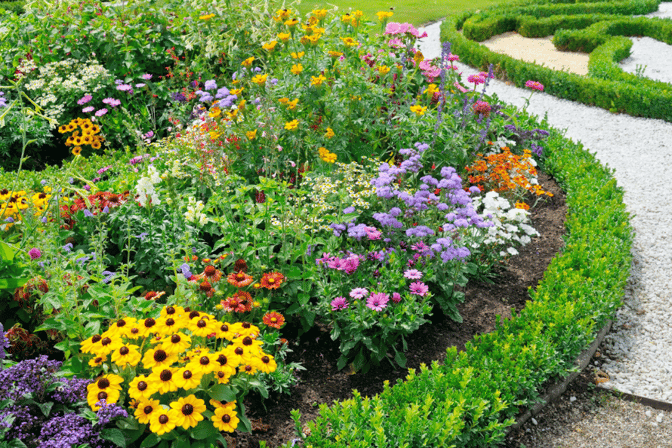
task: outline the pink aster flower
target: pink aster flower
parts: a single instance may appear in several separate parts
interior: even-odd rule
[[[92,112],[95,108],[92,106],[88,106],[82,109],[83,114],[84,113],[88,113]]]
[[[351,298],[357,299],[361,299],[365,297],[369,294],[368,290],[364,288],[354,288],[349,294]]]
[[[100,117],[106,114],[107,114],[108,110],[105,108],[103,108],[99,110],[95,113],[95,116]]]
[[[485,83],[485,79],[479,75],[470,75],[468,78],[468,82],[475,83],[473,84],[477,85]]]
[[[349,305],[345,297],[340,296],[335,298],[331,301],[332,312],[333,311],[335,311],[347,309]]]
[[[410,269],[404,272],[404,277],[408,279],[414,280],[418,280],[422,278],[423,274],[422,272],[416,269]]]
[[[543,92],[544,88],[544,86],[540,83],[535,81],[529,80],[525,83],[525,87]]]
[[[398,293],[396,292],[392,294],[392,301],[395,303],[399,303],[402,299],[401,295]]]
[[[366,306],[371,309],[375,311],[380,311],[386,308],[387,304],[389,300],[389,294],[381,293],[375,293],[370,296],[367,300]]]
[[[86,95],[79,100],[77,101],[78,105],[82,105],[87,103],[92,100],[92,96],[90,95]]]
[[[374,227],[368,227],[368,226],[364,228],[364,229],[366,233],[369,240],[379,240],[382,234],[381,232]]]
[[[455,55],[451,53],[450,52],[447,58],[447,59],[452,62],[457,61],[460,59],[458,55]]]
[[[151,80],[152,76],[151,74],[145,74],[141,76],[143,77],[142,78],[146,80]]]
[[[41,251],[37,248],[31,248],[28,253],[31,259],[32,261],[41,257]]]
[[[402,33],[401,32],[401,24],[396,22],[391,22],[387,24],[384,34],[394,35]]]
[[[428,286],[426,285],[422,282],[415,282],[410,284],[410,290],[411,294],[413,294],[421,296],[425,296],[428,292]]]
[[[405,46],[402,40],[398,38],[395,38],[388,41],[388,46],[394,48],[405,48]]]
[[[117,90],[123,91],[127,92],[132,91],[132,86],[128,84],[121,84],[117,85]]]

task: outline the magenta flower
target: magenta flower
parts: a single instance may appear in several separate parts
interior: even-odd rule
[[[128,92],[133,90],[131,85],[127,84],[120,84],[118,85],[117,86],[117,90]]]
[[[105,108],[98,110],[95,114],[95,116],[100,117],[106,114],[107,114],[108,110]]]
[[[82,105],[87,103],[92,100],[92,96],[90,95],[86,95],[79,100],[78,101],[78,105]]]
[[[340,296],[335,298],[331,301],[332,312],[333,311],[335,311],[347,309],[349,305],[345,297]]]
[[[363,229],[366,233],[369,240],[379,240],[382,234],[381,232],[374,227],[368,227],[368,226]]]
[[[411,269],[404,272],[404,277],[408,279],[414,280],[418,280],[422,278],[423,274],[422,272],[416,269]]]
[[[447,58],[447,59],[452,62],[455,61],[459,61],[459,56],[451,53],[450,52]]]
[[[37,248],[31,248],[28,253],[31,259],[32,261],[41,257],[41,251]]]
[[[474,111],[474,113],[482,115],[486,117],[490,115],[491,110],[491,106],[487,102],[478,100],[472,107]]]
[[[84,113],[88,113],[92,112],[95,108],[92,106],[88,106],[82,109],[83,114]]]
[[[146,80],[151,80],[152,76],[151,74],[145,74],[141,76],[143,77],[142,78]]]
[[[410,290],[411,294],[413,294],[421,296],[425,296],[428,292],[428,286],[426,285],[422,282],[415,282],[410,284]]]
[[[101,175],[113,167],[110,165],[105,167],[104,167],[98,170],[97,173]]]
[[[535,81],[529,80],[525,83],[525,87],[543,92],[544,88],[544,86],[540,83]]]
[[[108,97],[101,101],[104,103],[112,107],[114,107],[119,106],[121,103],[121,101],[117,99]]]
[[[402,299],[401,295],[398,293],[396,292],[392,294],[392,299],[394,303],[399,303]]]
[[[384,35],[385,34],[389,34],[391,35],[400,34],[402,28],[400,23],[395,22],[391,22],[387,24]]]
[[[475,83],[473,84],[477,85],[485,83],[485,79],[479,75],[470,75],[468,78],[468,82]]]
[[[371,309],[375,311],[380,311],[387,307],[387,304],[389,300],[389,294],[381,293],[375,293],[370,296],[367,300],[366,306]]]
[[[369,294],[368,290],[364,288],[354,288],[349,294],[351,298],[357,299],[361,299],[365,297]]]

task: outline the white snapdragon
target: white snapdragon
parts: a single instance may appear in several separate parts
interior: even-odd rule
[[[147,176],[143,176],[138,182],[136,186],[136,191],[139,196],[138,201],[142,207],[146,206],[148,199],[151,199],[153,205],[160,205],[160,200],[155,190],[154,185],[160,183],[161,179],[157,171],[153,166],[149,166],[147,173]]]
[[[202,212],[205,206],[202,201],[196,201],[194,197],[189,197],[189,204],[187,207],[187,211],[184,216],[188,222],[196,223],[201,226],[205,225],[209,221],[206,215]]]

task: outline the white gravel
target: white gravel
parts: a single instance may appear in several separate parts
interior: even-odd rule
[[[632,273],[625,291],[624,306],[619,310],[611,332],[606,337],[602,348],[605,361],[602,367],[609,375],[611,379],[602,386],[645,397],[672,403],[672,168],[672,124],[664,121],[612,114],[605,110],[562,99],[543,93],[535,93],[530,100],[528,111],[540,117],[546,115],[551,126],[566,131],[565,136],[574,141],[579,141],[604,164],[614,169],[618,184],[624,188],[626,208],[632,215],[632,224],[636,232],[633,250]],[[634,73],[637,64],[647,65],[646,75],[660,74],[666,76],[665,81],[672,83],[672,46],[647,47],[648,39],[640,39],[632,50],[632,56],[625,61],[624,68]],[[497,80],[492,80],[487,91],[505,102],[522,108],[531,91],[514,87]],[[439,22],[423,28],[429,34],[419,46],[426,58],[440,57]],[[659,11],[649,16],[672,18],[672,3],[662,3]],[[478,72],[468,66],[457,63],[466,85],[466,77]]]

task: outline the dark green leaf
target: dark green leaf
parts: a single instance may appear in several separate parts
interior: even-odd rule
[[[116,428],[103,428],[100,433],[100,438],[110,441],[117,446],[124,448],[126,447],[126,440],[123,433],[120,429]]]
[[[230,387],[224,384],[220,384],[212,388],[209,393],[210,397],[216,400],[224,402],[229,402],[236,401],[237,397],[235,391]]]
[[[211,437],[215,437],[220,433],[213,425],[211,421],[207,420],[203,420],[192,430],[191,435],[194,439],[199,440],[203,440]]]
[[[146,437],[143,441],[140,446],[142,448],[149,448],[154,446],[159,443],[160,440],[156,434],[152,433]]]

